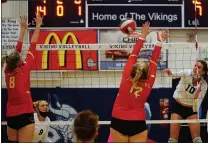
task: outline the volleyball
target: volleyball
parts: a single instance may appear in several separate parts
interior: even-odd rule
[[[134,32],[135,32],[136,28],[136,22],[134,20],[130,19],[126,19],[126,20],[121,21],[120,28],[121,32],[128,35]]]

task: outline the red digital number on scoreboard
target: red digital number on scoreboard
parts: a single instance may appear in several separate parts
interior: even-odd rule
[[[64,16],[64,4],[62,0],[56,0],[56,16],[60,17]],[[36,6],[36,12],[41,12],[45,17],[47,14],[47,8],[46,3],[47,5],[47,0],[43,0],[43,5],[40,5]],[[78,16],[82,16],[82,8],[81,3],[82,5],[82,0],[74,0],[75,7],[76,5],[77,7],[77,14]]]
[[[203,8],[201,2],[201,0],[192,0],[192,2],[194,5],[197,11],[197,8],[199,12],[198,12],[200,17],[201,16],[203,15]]]

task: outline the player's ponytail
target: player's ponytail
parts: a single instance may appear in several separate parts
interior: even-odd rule
[[[149,68],[147,63],[145,62],[141,62],[141,63],[133,65],[131,73],[132,81],[135,86],[136,86],[140,79],[141,80],[146,80],[148,77]]]
[[[133,70],[132,75],[133,80],[132,81],[135,86],[136,86],[142,74],[142,70],[141,66],[137,65],[134,67],[133,68],[132,72]]]

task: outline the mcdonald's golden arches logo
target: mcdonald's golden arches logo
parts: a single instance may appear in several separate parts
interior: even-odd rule
[[[57,33],[53,32],[51,32],[51,34],[50,32],[46,38],[44,43],[47,44],[51,44],[50,41],[54,38],[56,42],[56,44],[68,44],[69,39],[71,38],[73,42],[73,43],[70,44],[79,44],[78,40],[74,33],[70,32],[66,33],[63,38],[64,39],[60,39]],[[48,65],[48,59],[49,51],[45,50],[44,52],[43,50],[42,61],[42,69],[47,69]],[[82,67],[81,51],[79,50],[75,50],[76,60],[76,67],[77,69],[81,69]],[[65,52],[67,51],[63,50],[59,50],[58,53],[59,66],[65,66]]]

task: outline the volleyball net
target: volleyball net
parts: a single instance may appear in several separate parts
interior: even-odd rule
[[[121,80],[123,69],[129,55],[134,47],[135,44],[105,43],[101,44],[45,44],[37,45],[36,59],[31,74],[32,97],[48,100],[50,106],[50,110],[53,115],[50,125],[51,138],[55,141],[60,141],[66,143],[73,141],[72,130],[73,120],[77,113],[76,108],[88,107],[94,111],[98,111],[101,115],[100,122],[101,130],[97,140],[100,141],[105,142],[109,133],[110,120],[109,115],[112,111],[113,100],[117,93]],[[208,60],[208,43],[199,43],[198,49],[195,48],[195,44],[183,43],[164,43],[162,51],[158,61],[158,71],[152,94],[148,100],[152,113],[151,119],[147,121],[147,125],[151,125],[148,137],[154,141],[161,142],[167,142],[169,136],[170,126],[171,123],[180,123],[182,124],[179,141],[191,141],[191,137],[188,124],[193,123],[200,123],[201,127],[201,132],[206,138],[207,132],[207,119],[189,120],[170,120],[171,109],[169,111],[169,101],[170,103],[173,95],[173,80],[161,71],[167,68],[175,72],[187,69],[192,69],[197,60]],[[154,44],[145,43],[138,56],[138,61],[144,61],[148,62],[152,56],[152,52],[154,48]],[[6,45],[2,45],[2,54],[6,54],[10,51],[15,49],[15,44],[8,44]],[[22,54],[25,58],[29,48],[29,44],[24,44]],[[2,74],[2,88],[6,87],[4,74]],[[5,128],[8,122],[2,122],[3,129]],[[167,92],[162,89],[169,89]],[[201,118],[201,114],[199,111],[199,117]],[[58,95],[53,95],[53,92]],[[202,104],[207,105],[208,103],[204,103]],[[48,92],[51,92],[49,96]]]
[[[96,87],[100,88],[105,87],[119,87],[121,76],[122,71],[124,67],[128,57],[134,47],[135,44],[128,44],[112,43],[108,44],[104,43],[105,44],[43,44],[37,45],[36,60],[33,66],[33,70],[31,74],[31,81],[32,87]],[[174,71],[178,71],[186,69],[192,69],[195,63],[196,63],[196,59],[207,60],[208,56],[208,43],[200,44],[199,43],[199,47],[196,51],[195,44],[181,43],[164,43],[162,51],[158,61],[158,71],[156,83],[153,87],[171,87],[171,79],[166,76],[167,75],[161,73],[162,70],[168,68]],[[154,48],[154,44],[144,44],[144,45],[138,56],[138,61],[147,61],[151,58],[152,52]],[[2,45],[2,54],[6,54],[10,51],[15,49],[15,45],[9,44],[7,45]],[[24,44],[22,53],[23,57],[25,57],[30,44]],[[5,85],[4,83],[1,85]]]

